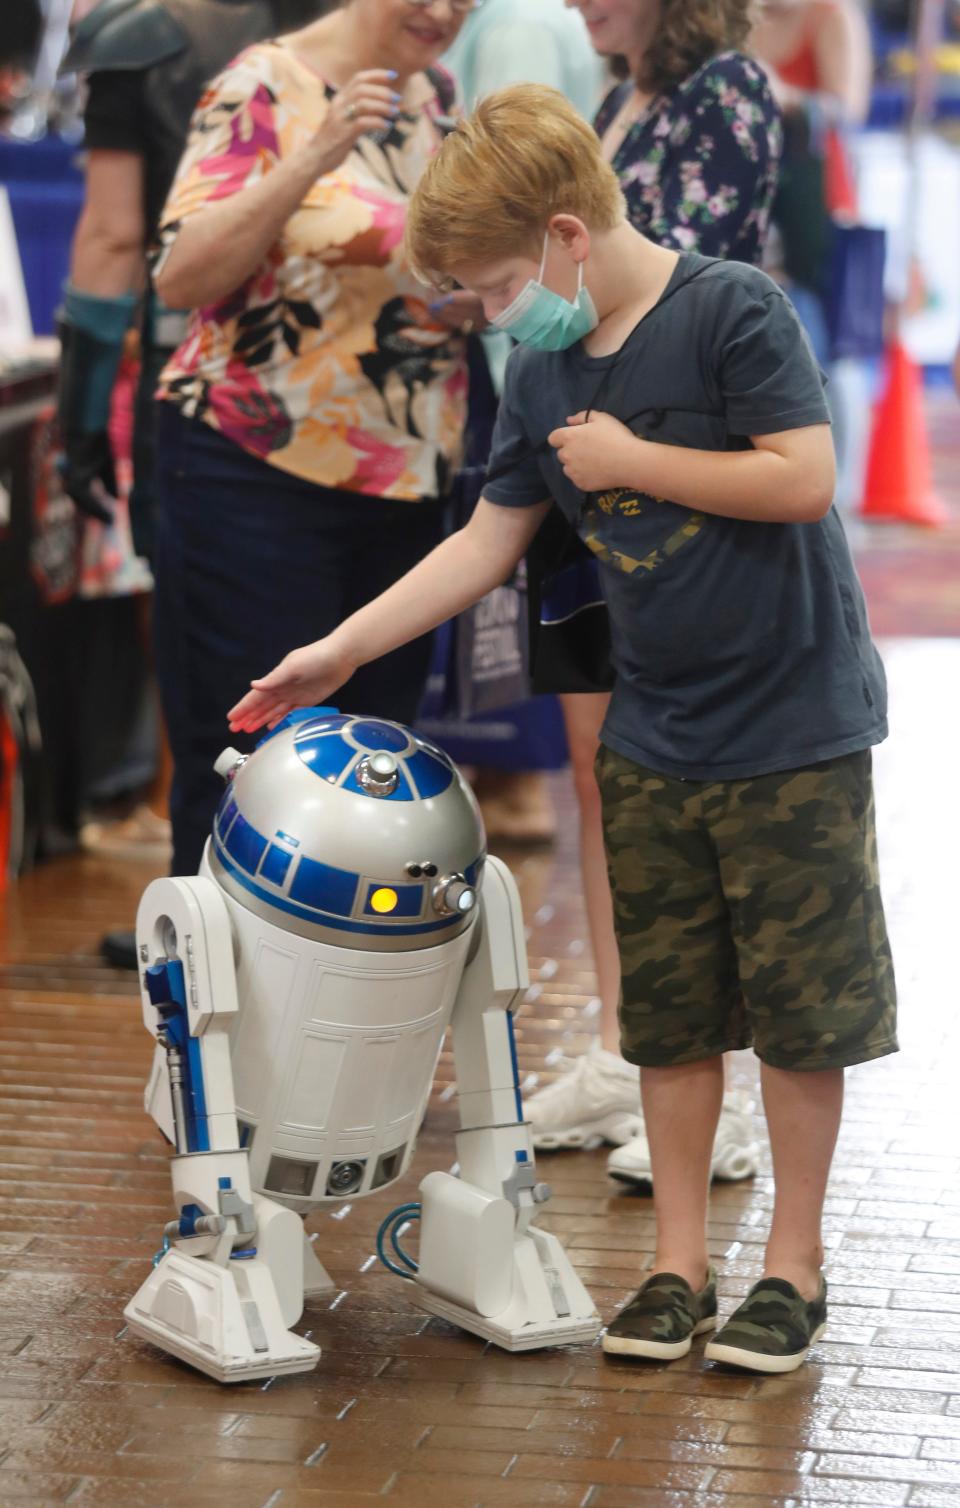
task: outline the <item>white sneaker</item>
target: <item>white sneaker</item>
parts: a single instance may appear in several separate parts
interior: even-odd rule
[[[748,1098],[738,1091],[728,1091],[724,1095],[711,1161],[711,1177],[731,1181],[738,1181],[754,1176],[758,1169],[759,1147],[754,1137]],[[608,1158],[607,1169],[610,1176],[626,1183],[641,1186],[651,1186],[652,1180],[649,1148],[645,1131],[642,1126],[630,1142],[615,1149]]]
[[[533,1146],[540,1150],[582,1147],[588,1143],[604,1140],[618,1145],[630,1141],[642,1126],[639,1097],[639,1070],[594,1042],[586,1053],[574,1060],[565,1060],[568,1070],[554,1082],[531,1096],[524,1104],[525,1117],[531,1123]]]

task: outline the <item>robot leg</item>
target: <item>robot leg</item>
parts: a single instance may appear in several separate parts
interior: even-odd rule
[[[557,1238],[532,1224],[537,1207],[550,1198],[549,1186],[537,1180],[533,1147],[520,1096],[512,1016],[527,983],[524,933],[517,890],[506,866],[490,858],[485,878],[479,945],[464,974],[452,1020],[462,1129],[457,1138],[459,1177],[435,1171],[422,1180],[420,1254],[416,1278],[422,1307],[513,1352],[593,1339],[601,1327],[596,1309]]]
[[[152,1272],[123,1311],[131,1330],[223,1383],[314,1369],[320,1349],[288,1330],[302,1314],[306,1241],[298,1214],[251,1191],[247,1153],[239,1147],[227,1029],[237,1009],[229,917],[214,884],[202,878],[155,881],[146,891],[138,913],[138,947],[146,967],[142,980],[144,1018],[158,1045],[146,1096],[147,1108],[177,1148],[170,1165],[178,1219],[169,1223]],[[318,1283],[318,1273],[310,1269],[311,1287]]]

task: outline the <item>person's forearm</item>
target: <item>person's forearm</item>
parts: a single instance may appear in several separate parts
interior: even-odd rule
[[[356,666],[370,662],[429,631],[458,614],[505,581],[522,554],[522,548],[512,562],[496,556],[474,538],[469,525],[447,538],[417,565],[385,592],[343,621],[332,636],[337,648]]]
[[[314,182],[329,168],[327,149],[320,143],[312,140],[265,174],[263,178],[219,202],[210,202],[184,223],[155,281],[159,297],[170,308],[195,308],[218,301],[236,290],[262,263]]]
[[[731,452],[702,451],[636,439],[636,463],[621,485],[635,487],[657,498],[673,501],[693,510],[726,517],[763,522],[793,523],[816,521],[829,509],[833,490],[832,466],[827,465],[808,467],[768,450],[755,449]]]
[[[117,229],[99,221],[90,211],[85,211],[78,226],[71,257],[70,282],[78,291],[100,298],[114,298],[142,291],[145,271],[145,256],[142,231],[138,237],[133,230]]]

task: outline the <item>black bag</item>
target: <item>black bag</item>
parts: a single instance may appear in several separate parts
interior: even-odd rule
[[[596,560],[569,521],[552,508],[529,551],[530,655],[532,689],[536,693],[596,693],[612,691],[615,675],[612,663],[609,615],[602,592]]]

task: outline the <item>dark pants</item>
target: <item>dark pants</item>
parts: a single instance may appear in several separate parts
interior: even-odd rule
[[[137,553],[152,561],[154,553],[157,505],[157,428],[160,405],[153,399],[162,370],[172,353],[169,348],[144,345],[142,347],[141,366],[135,399],[132,455],[133,467],[133,483],[129,500],[130,518],[134,547]]]
[[[334,491],[294,478],[252,456],[202,422],[184,419],[171,405],[163,403],[158,422],[159,511],[154,569],[156,665],[175,768],[170,807],[174,843],[173,874],[195,874],[222,790],[212,762],[229,743],[248,751],[256,740],[229,734],[225,714],[248,688],[250,679],[271,669],[289,650],[328,634],[348,615],[384,590],[427,554],[442,537],[442,507],[436,502],[408,503]],[[335,697],[342,710],[373,714],[408,723],[414,719],[425,686],[431,641],[427,636],[359,669]]]

